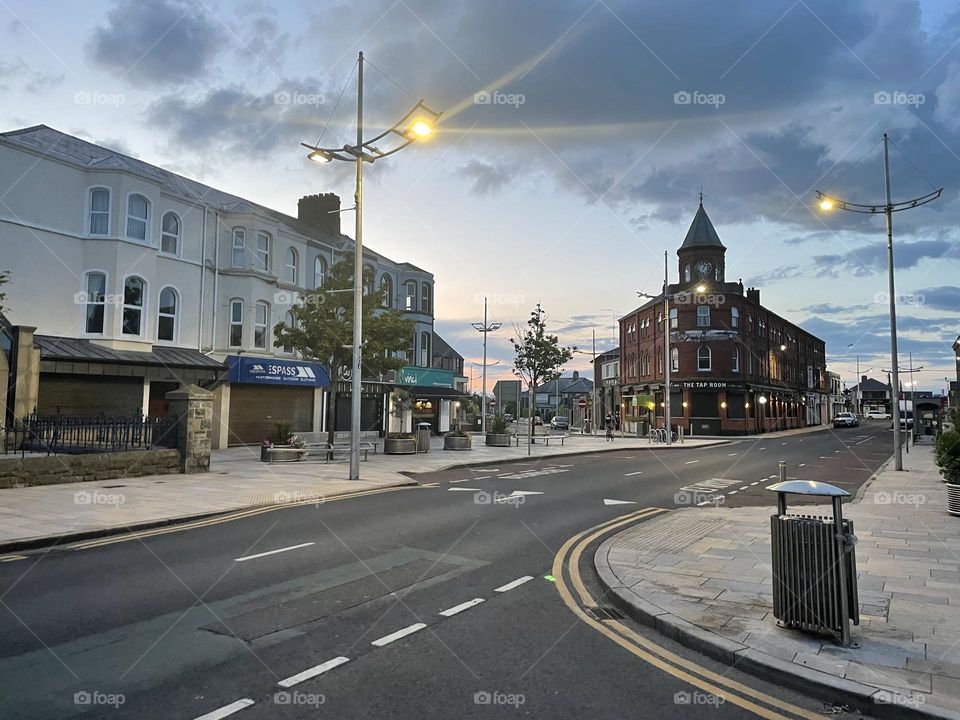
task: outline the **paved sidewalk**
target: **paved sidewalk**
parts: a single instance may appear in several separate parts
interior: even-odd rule
[[[441,438],[433,438],[430,452],[414,455],[369,454],[369,460],[361,462],[359,482],[347,480],[348,464],[341,460],[327,464],[321,460],[267,464],[259,461],[260,447],[243,447],[213,452],[210,472],[187,475],[159,475],[134,478],[9,489],[0,489],[0,552],[35,544],[50,544],[68,536],[88,537],[254,507],[317,499],[329,499],[358,491],[418,484],[409,476],[462,465],[527,460],[527,445],[488,449],[480,440],[471,451],[443,451]],[[667,447],[628,437],[607,443],[604,438],[574,435],[563,444],[533,444],[530,459],[631,448],[672,451]],[[718,440],[695,440],[676,447],[687,448],[719,444]]]
[[[615,535],[599,547],[595,559],[603,583],[635,617],[698,649],[747,670],[808,689],[872,715],[904,716],[911,711],[960,718],[960,521],[946,514],[946,492],[933,462],[931,446],[918,446],[903,456],[907,474],[883,468],[853,503],[844,505],[844,516],[854,520],[861,624],[851,629],[859,648],[845,649],[826,639],[778,627],[773,616],[769,518],[776,507],[723,509],[706,507],[683,509]],[[804,506],[804,510],[820,514],[817,507]]]

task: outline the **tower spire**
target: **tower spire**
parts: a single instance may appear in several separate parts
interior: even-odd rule
[[[699,191],[699,204],[701,208],[703,205],[703,200],[704,196],[703,191],[703,187],[701,183]]]

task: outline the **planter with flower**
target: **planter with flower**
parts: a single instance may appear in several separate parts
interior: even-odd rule
[[[459,422],[457,422],[454,429],[444,436],[444,450],[470,450],[472,447],[470,435],[463,431]]]
[[[950,421],[952,428],[939,434],[936,439],[934,455],[935,462],[939,468],[948,491],[948,511],[951,515],[960,516],[960,409],[955,409],[951,411]]]
[[[418,446],[415,436],[410,433],[388,433],[384,440],[384,454],[416,454]]]
[[[493,417],[487,432],[485,440],[487,446],[502,447],[510,447],[512,436],[509,432],[509,425],[506,419],[502,413],[498,413]]]

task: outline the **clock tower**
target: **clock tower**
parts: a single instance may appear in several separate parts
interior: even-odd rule
[[[703,206],[701,197],[699,206],[683,242],[678,250],[680,286],[684,287],[702,283],[707,284],[724,282],[725,262],[725,248]]]

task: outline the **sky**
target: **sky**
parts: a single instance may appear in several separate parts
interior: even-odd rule
[[[616,319],[639,304],[637,291],[658,292],[667,250],[672,283],[677,281],[676,255],[703,192],[705,207],[727,248],[727,279],[759,287],[764,305],[826,340],[828,367],[852,385],[858,354],[862,373],[882,379],[890,364],[885,232],[882,215],[818,211],[815,190],[863,204],[884,202],[882,133],[889,132],[893,201],[912,199],[944,187],[940,200],[893,216],[901,367],[912,351],[919,389],[941,390],[955,374],[951,344],[960,330],[960,11],[948,0],[717,0],[482,0],[220,0],[0,0],[0,130],[47,124],[293,215],[301,195],[336,191],[349,204],[354,179],[347,163],[319,166],[306,160],[300,142],[337,146],[356,140],[356,53],[365,52],[365,137],[392,126],[419,98],[443,114],[436,135],[366,169],[364,242],[390,258],[416,264],[436,274],[436,329],[463,355],[477,391],[483,343],[469,323],[481,320],[486,296],[490,321],[504,323],[489,339],[489,379],[509,378],[513,352],[508,341],[539,301],[548,313],[548,330],[581,351],[566,368],[589,372],[593,333],[600,352],[616,345]]]

